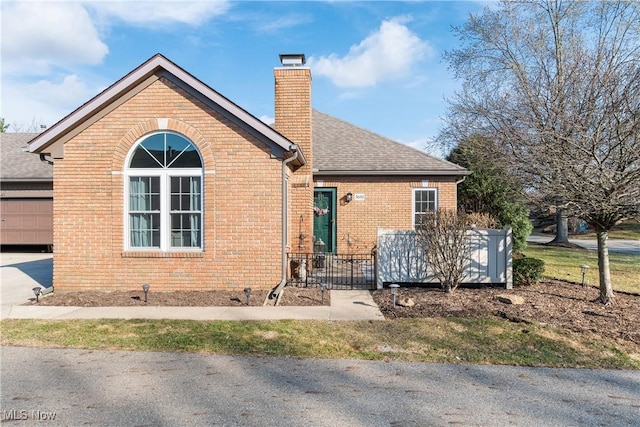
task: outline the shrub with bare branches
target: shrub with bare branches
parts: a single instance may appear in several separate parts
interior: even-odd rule
[[[498,224],[495,218],[489,213],[472,212],[467,214],[467,221],[470,226],[480,228],[485,228],[489,229],[498,227]]]
[[[467,232],[470,224],[468,215],[462,212],[441,209],[436,212],[426,213],[416,227],[416,233],[419,244],[422,246],[429,269],[439,282],[443,290],[448,293],[453,292],[461,282],[464,276],[464,270],[468,263],[470,252],[470,247]]]

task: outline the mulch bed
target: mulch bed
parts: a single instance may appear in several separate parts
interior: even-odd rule
[[[553,325],[576,332],[593,332],[599,335],[640,344],[640,296],[621,293],[617,293],[613,303],[606,305],[594,301],[599,295],[599,290],[592,287],[586,287],[562,281],[546,279],[535,285],[517,287],[511,290],[507,290],[501,287],[469,288],[460,288],[448,295],[438,288],[400,288],[397,301],[408,297],[416,304],[412,307],[393,306],[389,289],[372,292],[374,299],[386,318],[409,317],[417,318],[428,317],[452,317],[501,318],[516,322],[534,322]],[[518,305],[503,303],[495,298],[501,294],[515,295],[524,298],[524,304]]]
[[[546,279],[535,285],[517,287],[509,291],[500,287],[460,288],[451,294],[446,294],[438,288],[400,287],[397,301],[408,297],[416,304],[412,307],[392,306],[389,289],[372,291],[372,296],[387,319],[403,317],[416,318],[432,317],[453,317],[499,318],[515,322],[534,322],[553,325],[576,332],[593,332],[606,337],[640,344],[640,296],[621,293],[617,293],[613,304],[605,305],[595,301],[599,294],[598,289],[560,281]],[[145,304],[143,290],[103,292],[97,291],[65,292],[57,291],[40,299],[39,305],[78,306],[86,307],[101,306],[246,306],[246,297],[242,289],[231,291],[219,291],[201,292],[192,291],[158,292],[150,291]],[[283,306],[308,306],[321,305],[322,297],[320,288],[286,287],[279,303]],[[501,294],[516,295],[525,299],[522,305],[506,304],[497,300],[495,296]],[[268,294],[268,290],[252,290],[250,306],[261,306]],[[330,305],[330,290],[325,295],[325,305]],[[26,304],[36,304],[34,300]]]
[[[38,305],[55,306],[100,307],[127,306],[194,306],[198,307],[229,306],[247,306],[247,299],[242,288],[234,291],[191,291],[157,292],[150,290],[146,302],[144,300],[144,294],[143,290],[135,291],[58,291],[40,298]],[[322,301],[321,289],[317,288],[308,288],[286,287],[278,305],[287,306],[306,306],[321,305]],[[249,300],[249,306],[262,306],[270,291],[264,290],[252,290]],[[330,291],[326,291],[325,296],[325,305],[330,305]],[[35,299],[24,305],[35,305]]]

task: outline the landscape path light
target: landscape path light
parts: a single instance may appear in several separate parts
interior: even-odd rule
[[[246,305],[250,305],[251,288],[250,287],[246,287],[245,289],[244,287],[244,292],[246,296]]]
[[[399,285],[394,283],[395,284],[390,284],[389,287],[391,289],[391,293],[393,301],[393,306],[395,309],[396,305],[396,299],[398,292]]]
[[[39,302],[39,296],[41,291],[41,287],[36,287],[32,288],[32,290],[34,293],[36,297],[36,303]]]
[[[150,286],[149,284],[143,284],[142,286],[144,293],[144,302],[147,303],[148,295],[148,293]]]
[[[326,283],[321,283],[321,304],[324,305],[325,296],[325,292],[327,285]]]
[[[582,274],[582,286],[585,287],[585,277],[590,267],[590,266],[584,264],[580,266]]]

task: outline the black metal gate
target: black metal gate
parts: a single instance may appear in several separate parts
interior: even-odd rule
[[[303,287],[312,287],[326,284],[328,289],[376,289],[375,272],[375,256],[371,254],[364,254],[298,253],[296,254],[288,254],[289,270],[288,285]]]

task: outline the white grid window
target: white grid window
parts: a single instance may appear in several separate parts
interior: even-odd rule
[[[203,223],[203,184],[202,161],[196,147],[189,140],[178,134],[167,132],[149,135],[134,147],[129,155],[128,167],[125,172],[126,228],[125,240],[127,249],[144,250],[152,249],[165,251],[180,249],[202,249]]]
[[[429,212],[435,212],[437,209],[437,189],[433,188],[421,188],[413,190],[413,227],[419,224],[423,215]]]

